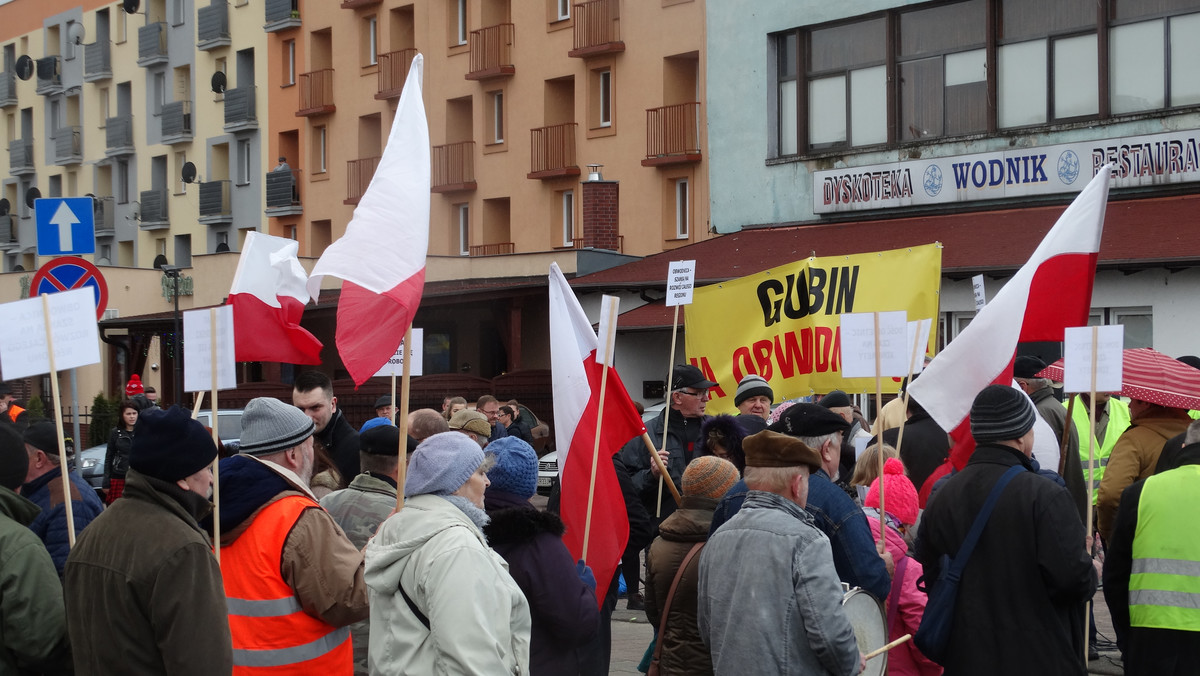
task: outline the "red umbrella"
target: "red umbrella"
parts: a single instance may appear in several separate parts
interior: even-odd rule
[[[1200,409],[1200,371],[1149,347],[1123,350],[1123,370],[1121,395],[1167,407],[1189,410]],[[1035,375],[1061,382],[1064,376],[1063,360],[1059,359]]]

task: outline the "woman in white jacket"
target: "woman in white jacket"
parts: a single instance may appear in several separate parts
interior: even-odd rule
[[[481,529],[488,521],[483,500],[491,460],[473,440],[457,431],[431,435],[411,455],[405,489],[407,498],[403,509],[383,523],[367,546],[365,577],[371,597],[369,667],[370,674],[450,675],[499,674],[528,675],[531,619],[525,597],[508,573],[505,561],[488,546]]]

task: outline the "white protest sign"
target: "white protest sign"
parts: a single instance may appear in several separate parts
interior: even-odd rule
[[[853,439],[853,443],[855,451],[855,457],[856,461],[861,458],[871,440],[871,437],[863,436],[857,436]]]
[[[184,364],[184,389],[188,392],[212,391],[212,329],[209,308],[183,312]],[[217,332],[217,390],[236,389],[234,322],[232,305],[224,305],[216,309]]]
[[[88,287],[51,294],[47,297],[51,320],[51,334],[56,370],[60,371],[101,362],[94,290]],[[36,297],[0,305],[0,326],[4,327],[4,339],[0,341],[0,371],[5,381],[51,372],[42,297]]]
[[[980,274],[972,278],[973,289],[975,304],[975,308],[977,312],[983,309],[986,304],[985,290],[984,285],[984,275]]]
[[[619,304],[619,298],[613,296],[603,295],[601,303],[601,312],[598,330],[598,343],[596,355],[596,363],[613,366],[613,361],[615,346],[615,334],[616,330]]]
[[[932,319],[923,319],[907,322],[907,347],[906,361],[912,359],[911,369],[914,375],[919,374],[923,369],[932,323]],[[914,357],[914,347],[916,356]]]
[[[1095,328],[1097,336],[1096,365],[1096,392],[1118,392],[1122,389],[1123,371],[1123,325],[1110,325],[1097,327],[1078,327],[1066,328],[1064,336],[1064,392],[1090,392],[1092,385],[1091,378],[1092,356],[1092,335]]]
[[[691,304],[693,299],[693,292],[695,280],[695,260],[686,260],[684,261],[674,261],[669,264],[669,272],[667,282],[667,292],[665,303],[666,307]]]
[[[407,352],[411,357],[410,376],[423,376],[423,329],[412,328],[411,332],[413,345]],[[402,376],[405,356],[405,346],[402,340],[395,353],[380,369],[374,376]]]
[[[874,313],[841,314],[841,369],[843,378],[872,378],[876,376],[875,354],[876,350]],[[907,331],[907,313],[903,311],[877,313],[879,320],[879,344],[880,366],[878,375],[884,377],[903,377],[907,375],[909,353],[906,349]]]

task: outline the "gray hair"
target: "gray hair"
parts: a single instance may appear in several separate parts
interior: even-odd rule
[[[1187,445],[1200,442],[1200,420],[1198,420],[1193,422],[1188,426],[1183,444]]]
[[[807,470],[806,466],[783,467],[759,467],[747,466],[744,471],[744,480],[749,490],[756,490],[779,494],[784,494],[789,491],[791,483],[800,473]]]
[[[801,441],[811,448],[819,453],[824,444],[829,441],[835,440],[837,432],[833,432],[825,435],[810,437],[799,437]]]

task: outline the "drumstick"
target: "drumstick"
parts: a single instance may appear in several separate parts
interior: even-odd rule
[[[891,642],[880,648],[864,655],[864,660],[869,660],[879,656],[912,639],[912,634],[905,634],[904,636]]]

